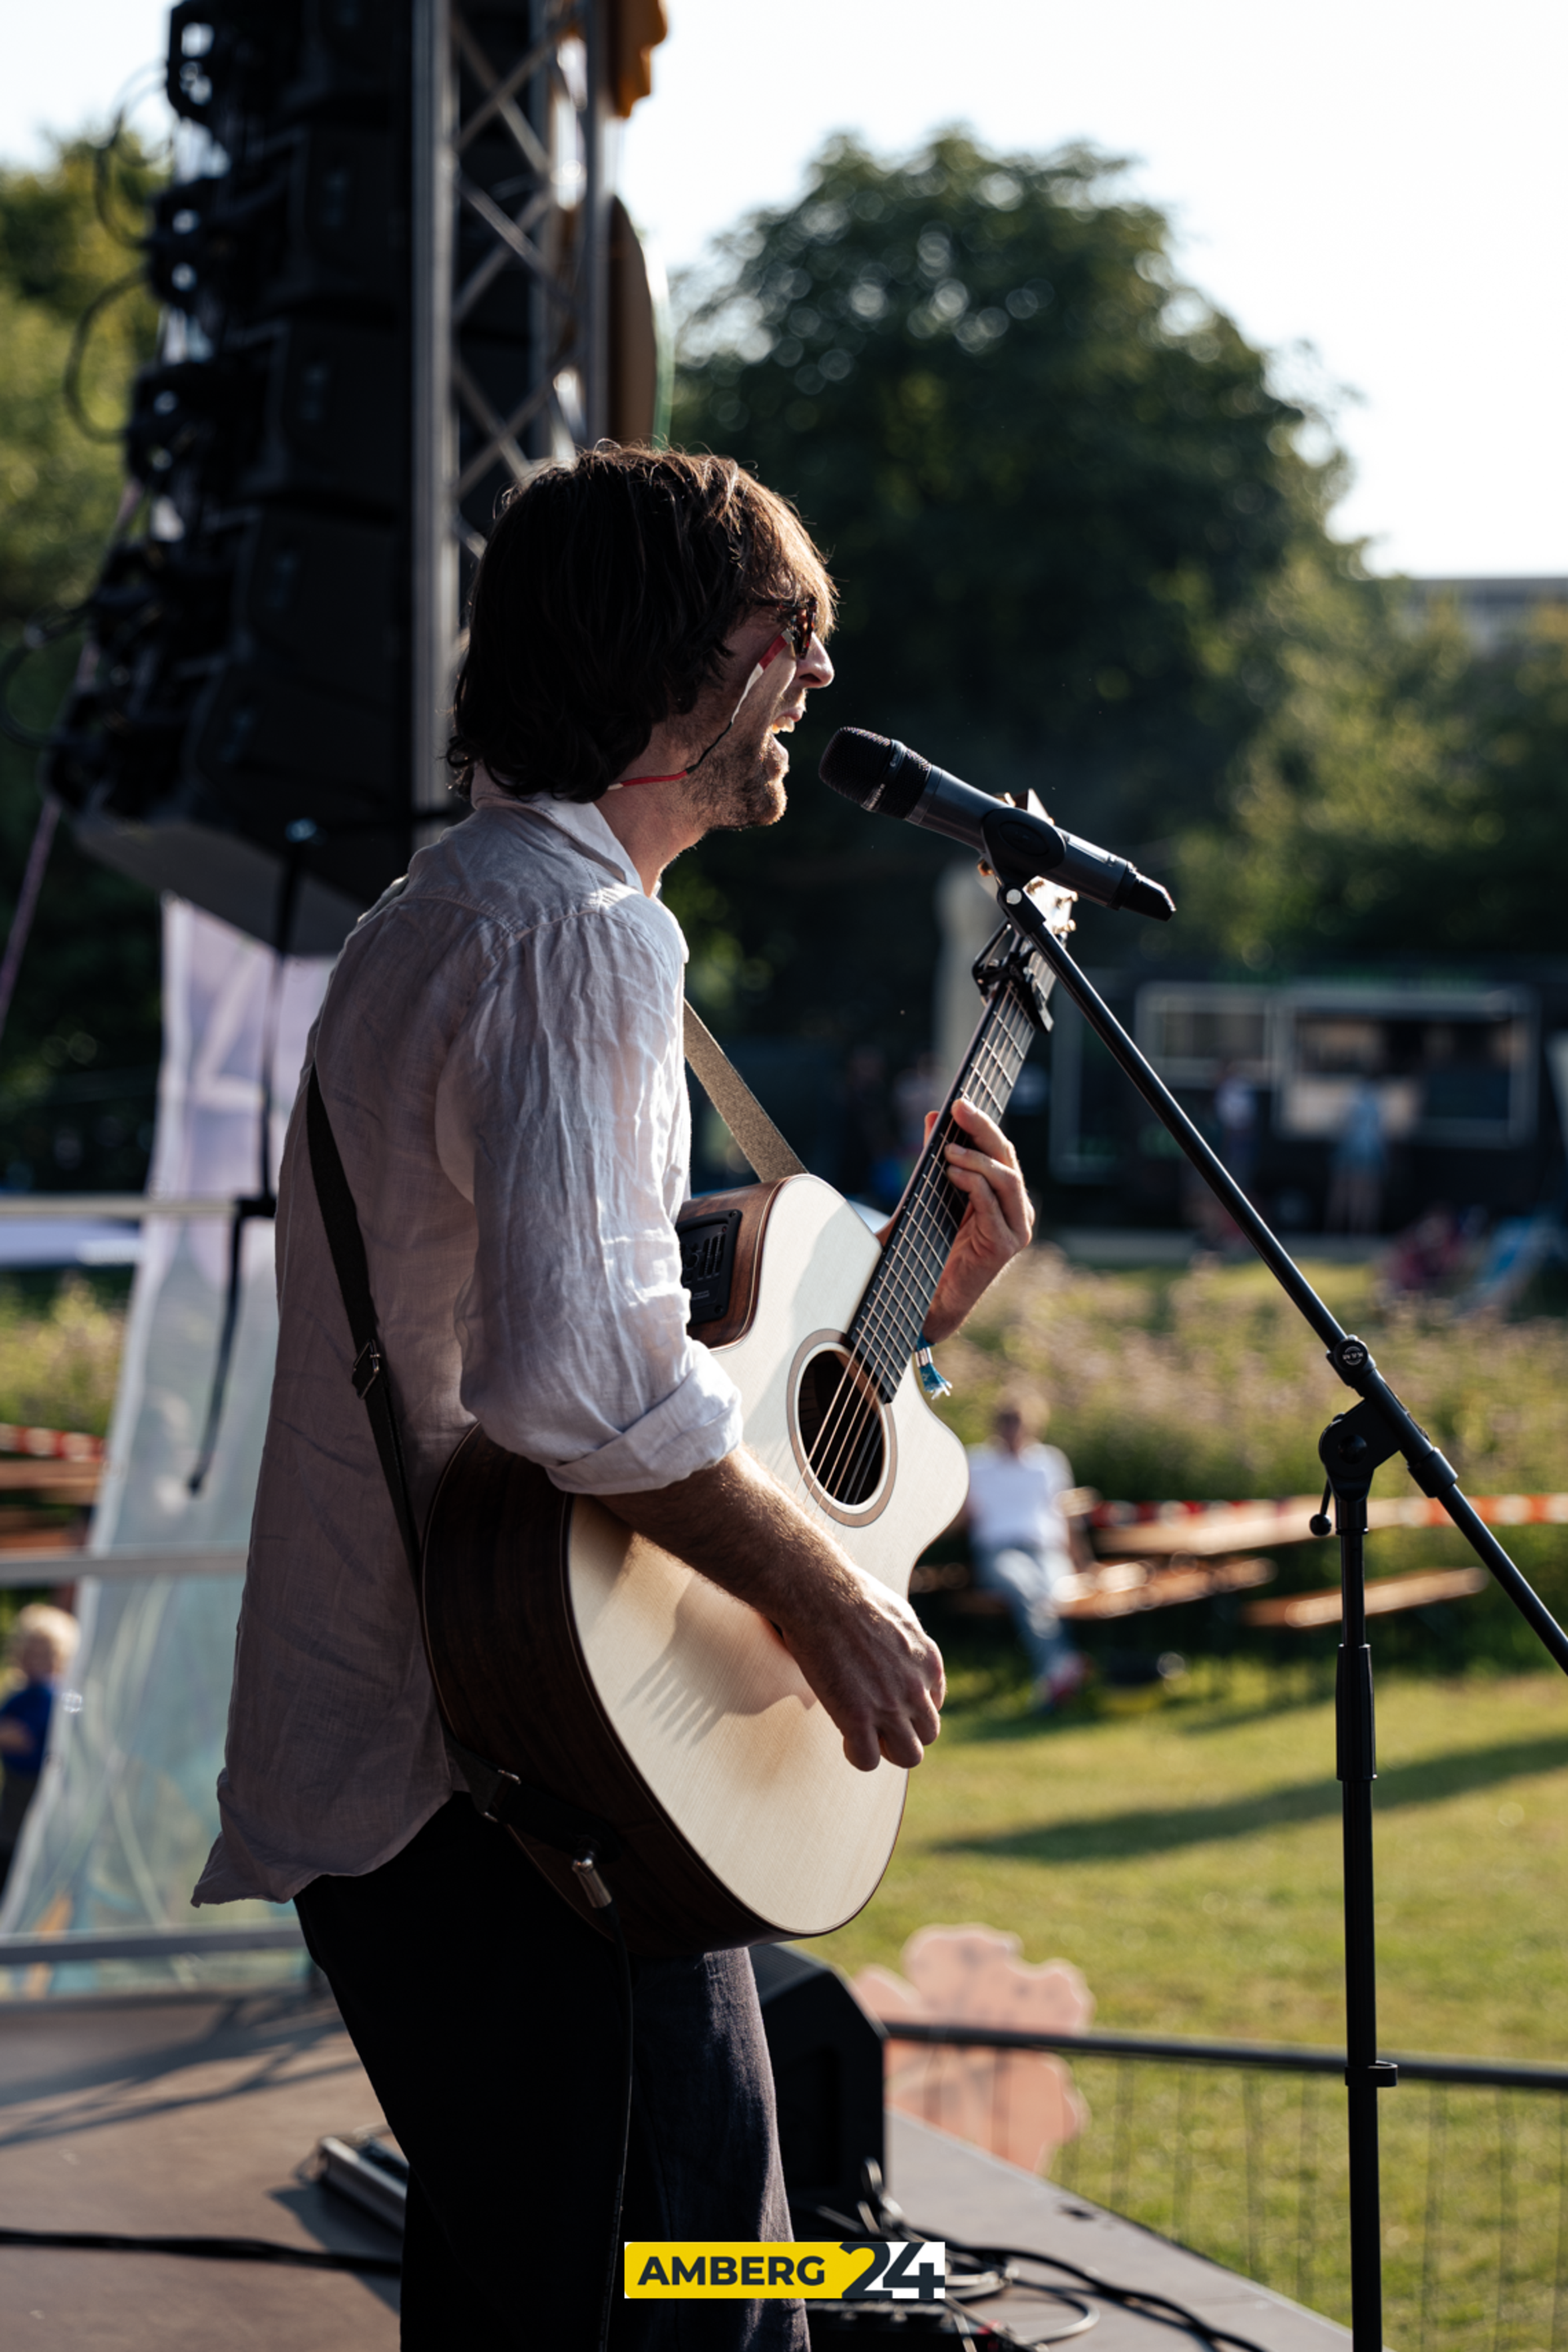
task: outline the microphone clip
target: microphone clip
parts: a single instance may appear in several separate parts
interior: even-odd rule
[[[1054,1024],[1040,982],[1037,953],[1010,922],[1004,922],[987,942],[972,967],[972,976],[982,995],[989,1002],[1005,987],[1012,987],[1035,1029],[1047,1034]]]

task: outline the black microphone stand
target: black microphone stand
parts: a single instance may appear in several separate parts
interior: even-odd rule
[[[1368,1497],[1374,1471],[1399,1453],[1421,1492],[1438,1501],[1561,1668],[1568,1673],[1568,1637],[1458,1487],[1458,1475],[1381,1375],[1364,1341],[1345,1332],[1026,895],[1034,877],[1007,857],[1005,835],[987,820],[983,831],[1005,918],[1045,959],[1094,1030],[1327,1349],[1330,1365],[1361,1401],[1329,1424],[1319,1442],[1342,1559],[1342,1633],[1336,1685],[1337,1778],[1342,1781],[1352,2342],[1356,2352],[1383,2352],[1378,2092],[1395,2085],[1397,2068],[1377,2056],[1372,1785],[1375,1772],[1373,1674],[1365,1625],[1364,1551]],[[1320,1514],[1313,1531],[1327,1536],[1331,1523]]]

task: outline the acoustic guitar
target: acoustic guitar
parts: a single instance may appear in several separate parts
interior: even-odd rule
[[[422,1601],[426,1647],[446,1720],[458,1739],[499,1767],[590,1810],[614,1827],[625,1849],[607,1871],[631,1949],[655,1957],[823,1934],[854,1916],[872,1895],[889,1861],[903,1811],[907,1772],[885,1760],[868,1774],[848,1765],[838,1732],[769,1622],[588,1499],[563,1495],[538,1466],[496,1445],[476,1426],[452,1454],[431,1508],[424,1544]],[[918,1556],[962,1508],[968,1482],[963,1447],[929,1409],[913,1364],[928,1307],[966,1204],[942,1160],[958,1094],[1000,1118],[1045,1013],[1050,978],[1042,958],[1005,930],[975,968],[987,1003],[962,1066],[880,1246],[858,1212],[808,1173],[692,1201],[678,1221],[693,1333],[719,1353],[743,1400],[745,1444],[807,1509],[825,1518],[858,1566],[902,1595]],[[584,1917],[600,1926],[565,1855],[513,1831],[539,1868]],[[1054,921],[1066,927],[1070,897],[1036,886]]]

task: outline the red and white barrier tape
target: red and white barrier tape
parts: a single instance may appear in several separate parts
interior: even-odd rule
[[[1253,1522],[1273,1516],[1283,1521],[1320,1509],[1320,1496],[1315,1496],[1225,1501],[1100,1502],[1089,1516],[1094,1528],[1108,1530],[1157,1525],[1221,1529],[1230,1520]],[[1482,1521],[1494,1525],[1568,1524],[1568,1493],[1468,1496]],[[1394,1515],[1383,1523],[1430,1527],[1447,1523],[1441,1503],[1416,1494],[1373,1507]]]
[[[24,1454],[35,1457],[100,1463],[105,1456],[105,1440],[84,1433],[0,1423],[0,1454]]]

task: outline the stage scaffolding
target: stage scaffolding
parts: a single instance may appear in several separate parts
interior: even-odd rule
[[[413,364],[414,808],[434,815],[447,807],[443,722],[458,652],[462,593],[502,495],[542,463],[603,438],[645,439],[655,430],[658,364],[655,297],[639,245],[612,184],[619,124],[651,88],[651,52],[667,30],[662,0],[531,0],[521,9],[462,0],[414,0],[414,361]]]

